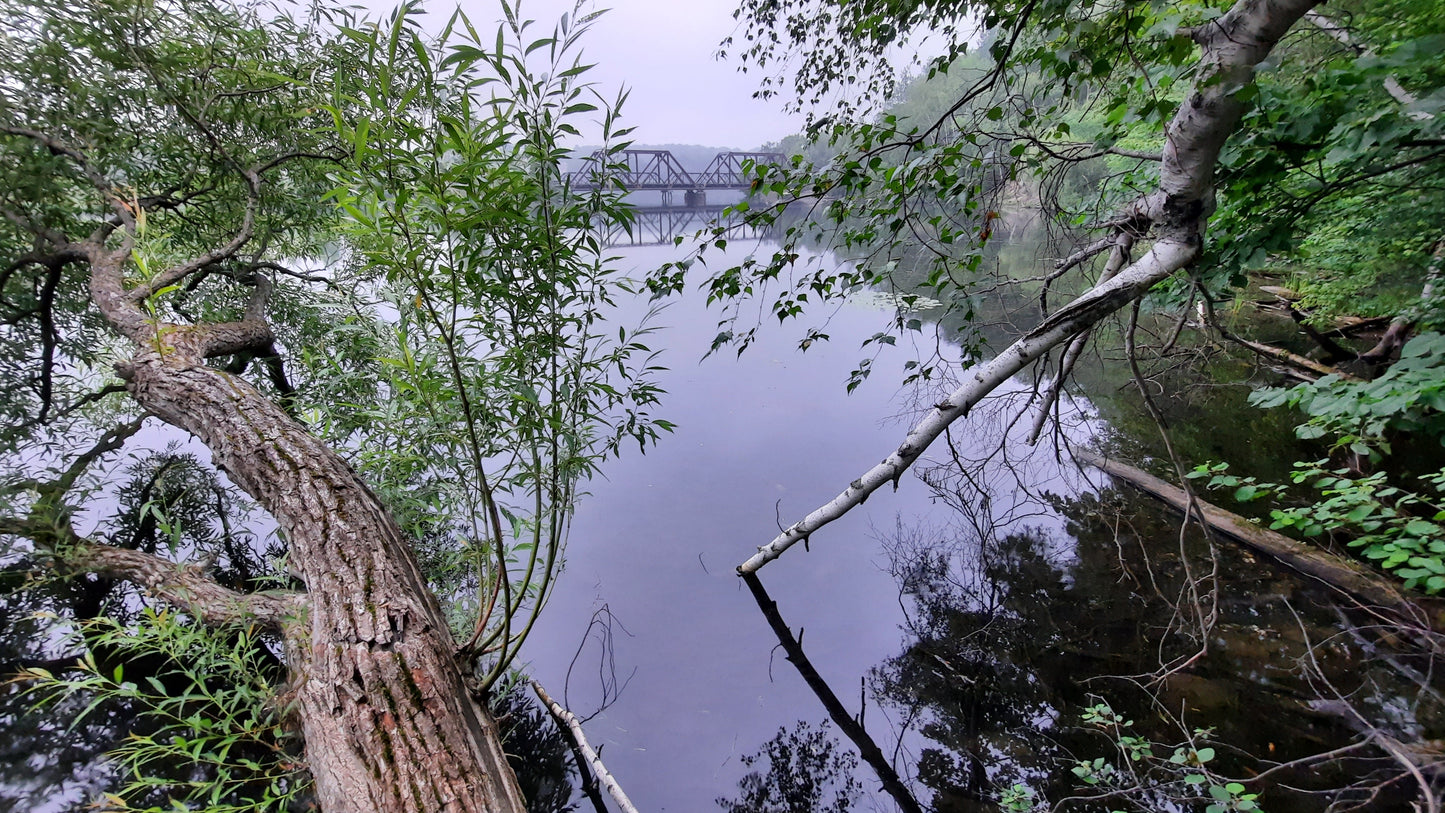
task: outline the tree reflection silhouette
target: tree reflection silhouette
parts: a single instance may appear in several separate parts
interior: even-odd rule
[[[746,766],[764,765],[764,770],[749,772],[739,783],[741,794],[738,799],[719,798],[716,803],[729,813],[847,813],[863,789],[852,774],[858,763],[856,756],[840,748],[823,727],[814,727],[805,721],[798,721],[792,729],[782,728],[757,753],[741,758]]]
[[[1219,548],[1220,614],[1210,630],[1204,655],[1184,669],[1168,673],[1160,666],[1201,648],[1202,637],[1179,609],[1189,571],[1180,558],[1210,556],[1207,540],[1187,536],[1181,549],[1178,525],[1149,503],[1109,491],[1052,499],[1055,527],[997,529],[970,522],[942,529],[900,524],[881,536],[907,617],[904,651],[873,668],[868,685],[880,708],[904,729],[887,763],[937,813],[993,812],[1012,785],[1024,785],[1055,810],[1091,810],[1089,799],[1104,790],[1082,786],[1072,770],[1081,760],[1122,759],[1112,735],[1084,722],[1084,710],[1103,699],[1133,724],[1129,733],[1155,745],[1163,773],[1112,793],[1109,809],[1187,809],[1178,799],[1203,792],[1166,763],[1173,744],[1190,739],[1218,751],[1210,771],[1243,781],[1293,759],[1306,762],[1272,771],[1269,782],[1250,787],[1272,812],[1318,810],[1335,798],[1360,800],[1400,771],[1382,751],[1365,752],[1360,733],[1320,703],[1316,689],[1324,679],[1392,736],[1407,739],[1438,729],[1445,713],[1431,693],[1374,664],[1341,633],[1342,618],[1325,593],[1235,549]],[[769,788],[762,773],[746,781],[744,800]],[[1385,810],[1408,801],[1399,795],[1381,795],[1368,809]],[[1348,760],[1323,760],[1316,756],[1350,745]],[[836,696],[822,703],[833,717]],[[788,629],[779,619],[772,625],[779,636]],[[1297,666],[1304,658],[1312,665],[1308,675]]]

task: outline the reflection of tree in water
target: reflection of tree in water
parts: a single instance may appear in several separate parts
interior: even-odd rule
[[[917,764],[918,779],[934,791],[936,811],[991,809],[992,786],[1020,781],[1057,755],[1057,749],[1038,734],[1052,727],[1059,714],[1054,702],[1062,686],[1051,686],[1049,661],[1059,652],[1061,631],[1048,616],[1066,582],[1063,570],[1050,560],[1043,538],[1026,533],[1010,535],[992,545],[969,566],[960,567],[961,552],[949,545],[931,544],[926,537],[901,532],[890,549],[891,567],[911,605],[907,630],[916,639],[906,652],[874,669],[874,691],[906,712],[930,743],[921,750]]]
[[[1439,707],[1419,687],[1366,664],[1358,650],[1342,643],[1338,612],[1317,592],[1232,549],[1221,550],[1222,601],[1204,658],[1152,685],[1148,677],[1163,664],[1199,647],[1197,632],[1174,618],[1185,572],[1177,545],[1178,527],[1154,509],[1087,495],[1055,502],[1068,524],[1067,534],[1028,530],[996,538],[975,528],[941,532],[900,527],[884,541],[908,611],[908,650],[873,670],[873,689],[923,740],[904,738],[917,753],[916,779],[933,791],[935,811],[995,810],[1000,791],[1021,782],[1055,803],[1081,790],[1070,768],[1083,758],[1116,758],[1112,743],[1080,723],[1081,711],[1102,696],[1136,723],[1135,732],[1158,743],[1175,743],[1195,726],[1213,728],[1219,754],[1214,769],[1243,779],[1281,763],[1363,740],[1339,715],[1324,711],[1315,692],[1323,674],[1368,716],[1394,720],[1394,737],[1439,736]],[[1336,795],[1283,790],[1283,785],[1324,789],[1401,773],[1379,750],[1351,752],[1349,764],[1303,768],[1274,776],[1264,800],[1271,811],[1320,810]],[[1317,674],[1307,680],[1296,665],[1308,654]],[[1398,796],[1377,801],[1379,811],[1404,802]],[[1143,793],[1142,808],[1116,799],[1115,807],[1151,809]],[[1412,711],[1401,720],[1398,709],[1408,704]]]
[[[800,720],[792,730],[780,728],[758,753],[743,757],[742,761],[747,767],[760,766],[765,770],[749,772],[739,783],[741,794],[738,799],[719,798],[716,803],[729,813],[846,813],[863,789],[852,774],[858,763],[856,756],[840,747],[826,732],[826,727],[815,728]]]
[[[565,736],[552,719],[525,690],[525,683],[519,685],[492,705],[502,730],[503,742],[508,757],[528,804],[529,813],[568,813],[578,808],[571,802],[574,788],[574,773]]]

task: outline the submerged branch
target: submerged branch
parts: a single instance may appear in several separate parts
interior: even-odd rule
[[[849,714],[843,704],[807,658],[799,642],[792,634],[779,612],[776,604],[770,597],[755,574],[745,573],[743,578],[790,661],[824,706],[832,720],[854,745],[863,759],[877,774],[885,790],[905,813],[922,813],[922,808],[898,775],[889,761],[859,721]]]
[[[1096,468],[1164,502],[1179,511],[1186,511],[1192,500],[1195,514],[1203,519],[1209,527],[1257,552],[1265,554],[1300,574],[1319,581],[1339,591],[1372,612],[1382,613],[1393,621],[1423,630],[1431,629],[1427,614],[1389,582],[1355,563],[1262,527],[1243,517],[1186,494],[1183,490],[1141,470],[1081,449],[1076,449],[1073,454],[1080,463]]]

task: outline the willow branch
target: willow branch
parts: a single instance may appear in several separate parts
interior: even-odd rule
[[[142,415],[129,422],[113,427],[102,435],[89,449],[77,456],[55,480],[43,481],[33,479],[16,481],[8,485],[6,490],[12,492],[29,489],[38,493],[42,499],[57,501],[75,485],[93,463],[105,455],[120,449],[128,439],[138,432],[147,416]]]
[[[116,194],[114,187],[90,162],[87,156],[80,149],[46,133],[28,128],[18,127],[0,127],[0,133],[19,136],[30,139],[40,144],[54,154],[71,160],[122,221],[128,224],[134,224],[134,213],[129,205]]]
[[[259,172],[253,169],[241,169],[240,173],[245,180],[247,188],[247,199],[240,228],[230,241],[220,247],[162,271],[153,280],[129,290],[128,294],[132,301],[138,303],[152,296],[158,291],[180,281],[202,269],[232,257],[252,239],[261,195],[261,180]]]

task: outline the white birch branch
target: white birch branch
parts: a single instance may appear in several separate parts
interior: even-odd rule
[[[1252,81],[1255,68],[1318,0],[1238,0],[1226,14],[1190,33],[1202,50],[1195,85],[1169,125],[1163,149],[1158,191],[1136,202],[1133,215],[1153,225],[1155,243],[1147,253],[1113,279],[1100,284],[1048,318],[998,356],[965,372],[965,382],[917,424],[897,449],[834,498],[782,532],[737,568],[740,575],[753,573],[814,532],[846,514],[885,483],[897,484],[903,473],[944,430],[988,394],[1049,351],[1087,329],[1194,260],[1202,246],[1205,219],[1213,208],[1214,174],[1220,151],[1246,108],[1236,91]]]
[[[1348,29],[1321,13],[1312,10],[1305,13],[1306,20],[1359,56],[1374,56],[1373,51],[1356,41]],[[1417,98],[1403,87],[1394,75],[1389,75],[1384,79],[1383,84],[1388,94],[1403,106],[1408,107],[1416,103]],[[1422,111],[1407,111],[1406,116],[1416,120],[1425,120],[1433,118],[1433,114]]]
[[[1031,446],[1037,443],[1072,371],[1087,345],[1091,331],[1087,330],[1078,334],[1070,341],[1060,362],[1058,373],[1046,392],[1026,443]],[[1112,251],[1098,284],[1102,284],[1113,278],[1123,267],[1134,244],[1134,237],[1127,232],[1120,232],[1112,241]]]
[[[1192,261],[1198,252],[1197,246],[1166,239],[1157,241],[1150,251],[1115,277],[1079,297],[994,358],[965,372],[965,382],[912,429],[899,447],[834,498],[782,532],[739,567],[738,573],[753,573],[820,528],[843,516],[888,481],[897,484],[902,474],[945,429],[991,392],[1049,351],[1087,329]]]
[[[587,759],[595,775],[624,813],[639,813],[636,808],[601,760],[600,756],[587,740],[578,719],[568,710],[548,695],[541,685],[535,680],[529,680],[530,684],[537,695],[554,717],[568,729],[569,734]]]

